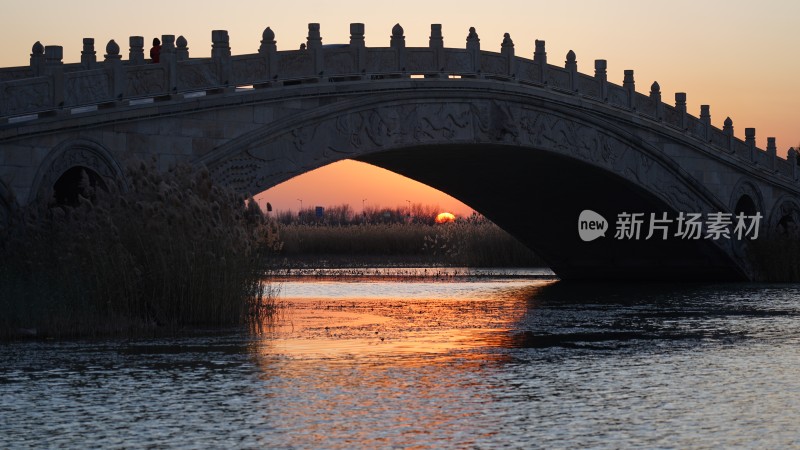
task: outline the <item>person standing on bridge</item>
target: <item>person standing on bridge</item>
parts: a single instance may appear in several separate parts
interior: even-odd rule
[[[150,50],[150,54],[151,62],[155,64],[160,62],[160,57],[161,43],[158,38],[153,38],[153,46]]]

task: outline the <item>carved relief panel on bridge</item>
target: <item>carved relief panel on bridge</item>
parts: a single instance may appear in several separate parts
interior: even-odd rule
[[[434,50],[430,49],[408,49],[406,56],[406,60],[407,64],[406,69],[410,72],[421,72],[434,73],[440,71],[436,66],[436,56]]]
[[[198,89],[218,85],[215,66],[214,62],[202,62],[186,61],[178,63],[178,73],[177,80],[179,89]]]
[[[565,90],[570,90],[570,76],[568,72],[564,69],[559,68],[555,67],[548,67],[547,74],[547,83],[552,87]]]
[[[326,49],[324,55],[324,63],[325,73],[329,75],[344,74],[351,74],[356,73],[356,64],[354,54],[349,48],[347,49]]]
[[[394,49],[386,48],[380,48],[376,49],[372,48],[367,48],[367,56],[366,71],[373,73],[384,71],[396,70],[397,64],[397,54]]]
[[[469,73],[474,71],[474,68],[472,60],[472,56],[467,50],[453,49],[447,49],[445,53],[445,64],[444,66],[446,71],[452,73]]]
[[[637,108],[641,114],[647,115],[651,118],[657,118],[657,104],[651,97],[636,93],[636,102]]]
[[[629,106],[628,93],[624,88],[608,83],[608,99],[609,103],[615,106],[626,108]]]
[[[314,69],[314,62],[312,58],[312,54],[310,50],[299,50],[279,53],[278,73],[281,78],[299,78],[315,76]]]
[[[537,83],[541,83],[541,69],[539,64],[522,58],[517,58],[516,63],[516,70],[517,80]]]
[[[597,99],[601,98],[601,92],[600,87],[596,78],[592,77],[582,74],[578,73],[576,81],[578,91],[583,95],[593,97]]]
[[[65,79],[65,106],[71,106],[85,104],[97,103],[107,100],[111,97],[110,90],[108,72],[102,69],[86,72],[81,72],[80,75],[66,74]]]
[[[166,69],[159,67],[136,66],[138,67],[131,67],[127,69],[127,79],[126,96],[139,96],[164,94],[167,90]]]
[[[243,85],[268,81],[268,75],[265,57],[258,55],[257,56],[239,57],[231,59],[231,83],[239,85]]]
[[[487,54],[483,53],[481,56],[481,66],[482,72],[488,74],[507,75],[508,71],[508,59],[504,56],[493,54]]]
[[[0,107],[0,114],[7,115],[17,114],[44,108],[52,105],[52,88],[49,80],[45,79],[39,79],[40,81],[23,80],[25,81],[4,82]]]

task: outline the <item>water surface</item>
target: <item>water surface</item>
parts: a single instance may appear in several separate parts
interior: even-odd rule
[[[554,280],[521,278],[517,272],[490,277],[396,278],[381,276],[341,280],[306,278],[281,280],[282,313],[257,333],[239,330],[168,339],[0,343],[0,448],[37,447],[234,447],[333,448],[374,447],[651,448],[783,448],[800,446],[800,344],[800,285],[567,285]]]

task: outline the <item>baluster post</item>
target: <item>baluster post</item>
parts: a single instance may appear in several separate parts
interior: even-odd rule
[[[540,79],[542,84],[547,84],[547,62],[546,43],[544,40],[540,40],[536,39],[535,42],[534,63],[537,63],[539,67]]]
[[[167,71],[166,77],[167,85],[167,95],[171,95],[177,93],[177,57],[175,43],[175,35],[162,35],[162,44],[160,52],[160,63],[166,67]]]
[[[701,105],[700,118],[704,126],[705,130],[705,141],[711,141],[711,122],[710,109],[710,105]]]
[[[392,34],[390,40],[390,47],[396,50],[397,66],[397,70],[405,75],[406,68],[405,45],[404,28],[398,23],[392,29]]]
[[[607,61],[602,59],[596,59],[595,62],[595,77],[600,86],[601,97],[602,101],[607,102],[608,100],[607,72]]]
[[[756,137],[756,128],[745,128],[745,143],[748,147],[750,152],[750,158],[752,162],[757,162],[757,155],[756,151],[757,151],[755,143]]]
[[[724,120],[723,131],[728,137],[728,141],[727,143],[729,152],[734,152],[734,130],[732,118],[728,117]]]
[[[30,56],[30,65],[32,69],[34,77],[37,77],[42,75],[45,58],[45,49],[43,45],[38,41],[33,44],[32,49]]]
[[[675,93],[675,107],[678,112],[679,116],[679,126],[681,130],[687,130],[687,116],[686,93],[682,92],[677,92],[679,93]]]
[[[129,64],[134,65],[140,65],[145,64],[144,51],[144,36],[129,36]]]
[[[259,52],[265,59],[267,77],[271,81],[278,77],[277,49],[274,32],[269,26],[263,31],[261,44],[259,48]]]
[[[178,62],[188,60],[189,58],[189,53],[188,42],[185,37],[182,35],[177,38],[175,42],[176,46],[176,59]]]
[[[364,36],[365,34],[365,25],[362,23],[350,23],[350,47],[354,54],[355,64],[357,73],[361,74],[366,72],[366,49]]]
[[[52,80],[53,106],[60,109],[64,104],[64,82],[63,59],[63,46],[46,46],[44,54],[45,56],[45,69],[47,74]]]
[[[119,45],[112,39],[107,43],[104,58],[105,67],[109,74],[110,84],[110,95],[114,102],[120,101],[123,97],[125,93],[126,83],[125,74],[121,58]]]
[[[445,64],[444,45],[442,31],[442,24],[431,24],[431,33],[429,39],[429,48],[434,49],[435,57],[435,67],[437,73],[426,75],[426,77],[437,77],[441,76],[445,69]]]
[[[776,137],[767,137],[767,147],[766,149],[769,161],[769,164],[772,171],[775,171],[777,166],[777,154]]]
[[[506,69],[507,67],[506,75],[510,78],[515,78],[515,53],[513,40],[511,38],[509,33],[505,33],[501,46],[501,54],[505,57],[506,61]]]
[[[307,50],[311,52],[314,59],[314,76],[319,77],[324,81],[324,58],[322,44],[322,40],[320,32],[320,23],[308,23]]]
[[[229,35],[227,30],[212,30],[212,49],[211,56],[216,64],[217,72],[217,80],[220,86],[226,90],[229,85],[231,72],[231,66],[230,62],[231,56],[231,50],[229,44]]]
[[[662,122],[663,118],[663,104],[661,95],[660,86],[655,80],[651,86],[650,96],[651,100],[655,103],[656,113],[656,119]]]
[[[626,90],[628,95],[628,107],[632,110],[636,110],[636,96],[634,74],[634,70],[624,70],[624,75],[623,86]]]
[[[94,46],[94,38],[83,38],[83,47],[81,53],[81,63],[86,70],[90,70],[94,68],[96,64],[96,52]]]
[[[481,72],[480,49],[480,40],[475,28],[470,26],[468,35],[466,39],[466,50],[470,53],[472,61],[472,68],[473,72],[479,77]]]
[[[578,75],[577,74],[578,70],[577,66],[576,55],[573,50],[569,50],[566,56],[565,65],[565,69],[569,72],[570,78],[570,86],[573,93],[578,91],[577,79]]]

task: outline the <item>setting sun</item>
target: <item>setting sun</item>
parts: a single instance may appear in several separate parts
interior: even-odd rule
[[[456,218],[452,213],[447,212],[443,212],[439,214],[438,214],[435,220],[438,224],[446,223],[450,222],[454,222]]]

